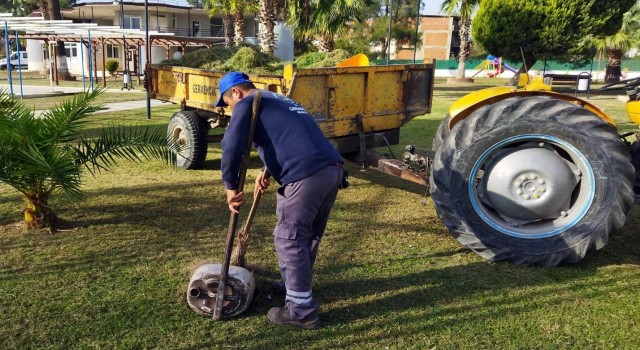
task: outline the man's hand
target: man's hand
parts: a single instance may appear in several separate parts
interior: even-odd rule
[[[237,193],[237,190],[226,190],[227,201],[230,211],[235,213],[239,213],[238,208],[242,205],[244,204],[244,192]]]
[[[265,171],[261,171],[256,178],[255,182],[254,193],[254,198],[256,197],[258,193],[264,193],[269,186],[270,184],[270,180],[269,176],[265,176]]]

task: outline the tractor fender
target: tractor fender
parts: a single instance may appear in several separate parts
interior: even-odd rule
[[[579,98],[550,91],[523,91],[511,86],[506,86],[502,87],[495,87],[484,89],[470,93],[462,97],[453,103],[448,111],[451,118],[449,124],[450,129],[454,127],[459,121],[463,120],[470,115],[476,110],[483,106],[492,104],[508,98],[517,96],[521,97],[534,96],[548,96],[557,99],[573,103],[592,112],[609,124],[615,127],[616,124],[614,120],[596,106]]]

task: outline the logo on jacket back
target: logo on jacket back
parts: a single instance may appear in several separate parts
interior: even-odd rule
[[[294,101],[287,97],[279,94],[273,93],[273,95],[277,98],[286,102],[291,105],[289,108],[290,111],[296,112],[299,114],[308,114],[308,112],[302,107]]]

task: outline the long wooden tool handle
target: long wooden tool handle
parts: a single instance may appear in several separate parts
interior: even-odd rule
[[[232,212],[229,223],[223,261],[221,269],[218,287],[212,316],[214,320],[218,320],[222,318],[222,312],[229,268],[234,239],[238,218],[238,213]],[[255,132],[255,128],[258,117],[258,113],[261,97],[260,91],[256,91],[253,98],[252,113],[247,140],[245,152],[242,161],[239,172],[239,177],[237,191],[242,192],[244,187],[253,138]]]
[[[256,194],[249,213],[244,225],[241,231],[242,232],[249,230],[256,212],[262,195],[262,191],[258,191]],[[265,170],[263,174],[263,179],[268,177],[269,173],[267,169],[265,167]]]

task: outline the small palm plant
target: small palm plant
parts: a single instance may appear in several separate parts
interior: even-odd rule
[[[0,182],[4,182],[21,193],[25,201],[24,222],[27,229],[46,228],[55,231],[58,218],[48,203],[53,194],[62,194],[72,201],[81,199],[84,194],[81,188],[81,173],[84,168],[93,175],[96,171],[107,170],[115,164],[116,158],[138,161],[145,159],[162,159],[170,162],[173,156],[168,147],[167,139],[165,133],[154,133],[145,128],[127,127],[113,127],[104,129],[98,138],[86,138],[82,136],[81,131],[88,121],[86,118],[101,107],[93,102],[102,90],[95,90],[94,92],[80,94],[69,100],[62,103],[38,116],[19,101],[14,99],[4,91],[0,91]]]

